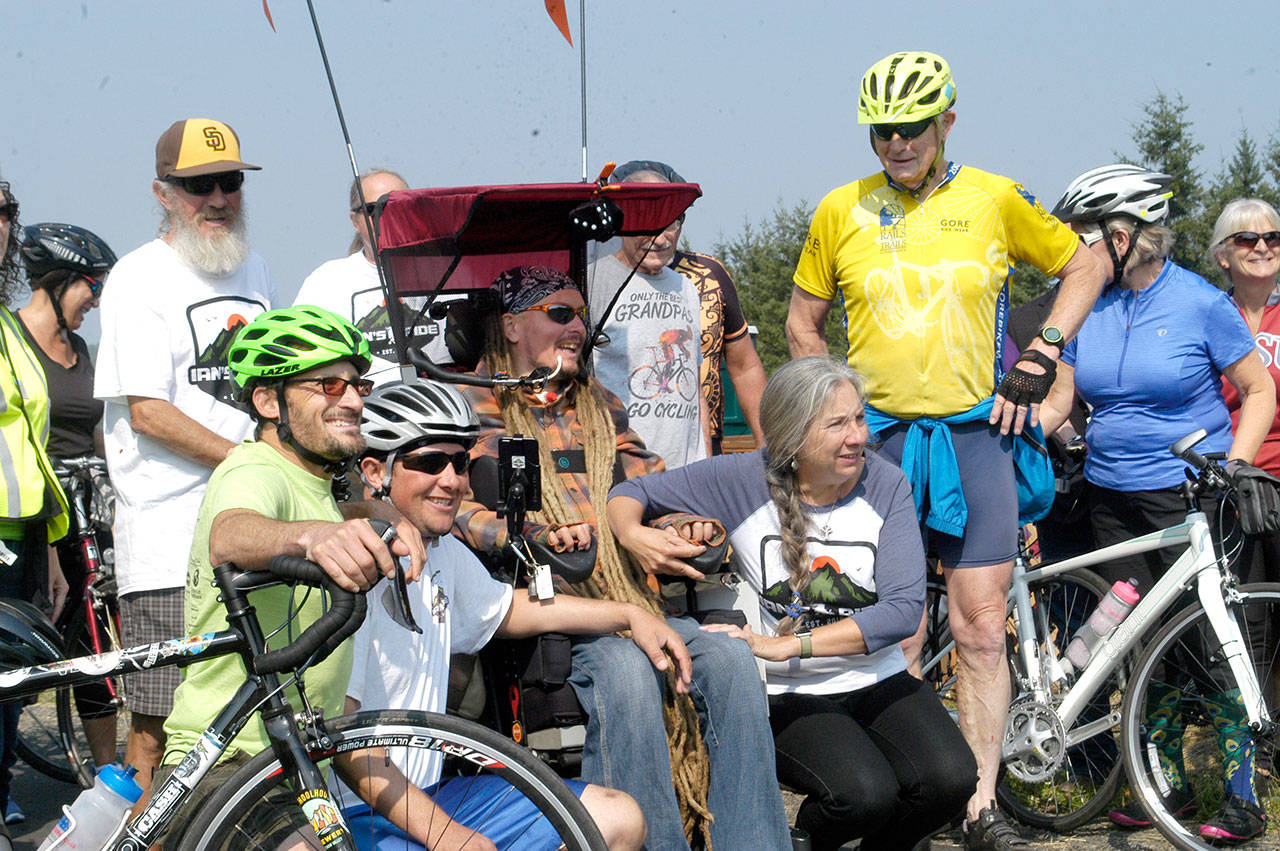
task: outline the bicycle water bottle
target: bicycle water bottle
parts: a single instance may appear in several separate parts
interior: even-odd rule
[[[1096,647],[1110,635],[1136,605],[1140,597],[1133,578],[1128,581],[1117,581],[1099,603],[1096,609],[1073,637],[1065,653],[1066,659],[1076,671],[1083,670],[1088,664]]]
[[[125,769],[114,763],[103,768],[98,773],[93,786],[80,794],[69,808],[64,807],[64,816],[39,847],[38,851],[47,851],[54,848],[75,851],[100,851],[115,834],[127,814],[142,795],[142,789],[134,778],[136,769],[131,766]]]

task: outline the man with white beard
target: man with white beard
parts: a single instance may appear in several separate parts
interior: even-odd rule
[[[95,396],[106,403],[104,426],[108,467],[117,495],[114,535],[123,642],[129,646],[183,636],[183,592],[196,517],[210,472],[234,446],[252,435],[251,418],[234,404],[225,354],[240,327],[273,306],[277,296],[263,258],[248,247],[242,201],[243,171],[260,169],[240,161],[239,138],[226,123],[194,117],[174,123],[157,141],[154,194],[164,211],[158,238],[119,259],[101,302],[102,337],[96,366]],[[126,690],[132,723],[125,761],[138,769],[138,782],[147,789],[164,747],[163,724],[181,676],[175,667],[130,676]]]

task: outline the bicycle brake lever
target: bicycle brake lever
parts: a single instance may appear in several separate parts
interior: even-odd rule
[[[417,634],[422,634],[423,630],[416,622],[409,604],[406,579],[403,566],[399,559],[394,559],[395,569],[390,586],[384,590],[381,596],[382,604],[395,623]],[[385,523],[385,528],[378,533],[384,544],[388,545],[397,538],[398,534],[394,526],[384,521],[369,520],[377,532],[379,525]]]

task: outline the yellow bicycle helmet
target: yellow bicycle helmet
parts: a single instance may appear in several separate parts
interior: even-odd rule
[[[950,67],[942,57],[930,52],[906,51],[891,54],[873,65],[864,75],[861,82],[857,121],[861,124],[883,124],[913,122],[937,116],[949,109],[955,102],[956,90]]]

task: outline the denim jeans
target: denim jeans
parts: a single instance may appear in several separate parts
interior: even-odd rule
[[[686,643],[694,663],[691,690],[710,760],[709,808],[714,817],[710,835],[715,848],[791,851],[791,841],[777,777],[766,695],[752,654],[742,640],[700,631],[695,621],[687,618],[667,618]],[[673,787],[663,717],[664,676],[632,641],[611,635],[577,638],[573,646],[571,683],[589,717],[582,767],[582,780],[625,791],[638,801],[648,824],[647,848],[653,851],[688,851]]]

